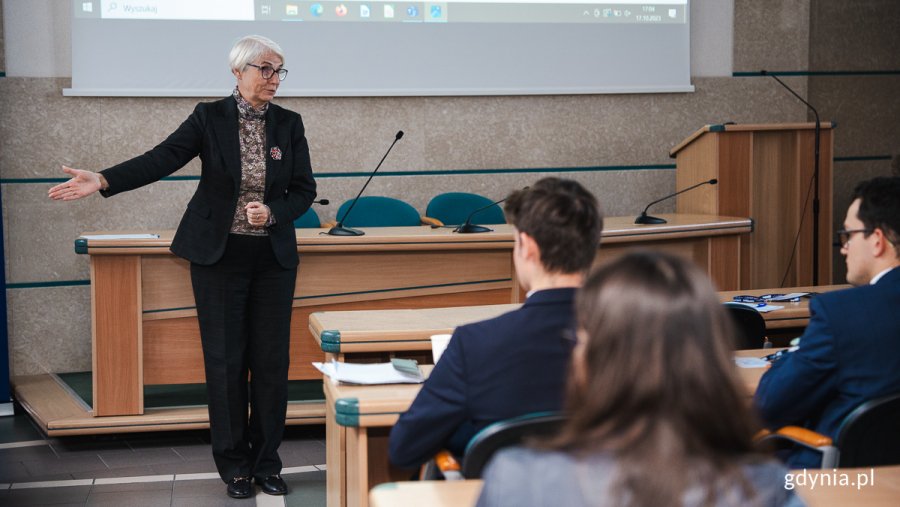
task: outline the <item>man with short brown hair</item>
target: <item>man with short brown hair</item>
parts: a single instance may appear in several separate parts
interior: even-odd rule
[[[574,342],[571,338],[574,294],[592,264],[599,245],[603,219],[594,196],[575,181],[546,177],[527,189],[515,192],[507,199],[505,209],[509,222],[516,227],[513,257],[517,279],[528,293],[526,301],[521,308],[495,318],[457,328],[447,348],[408,411],[401,416],[390,435],[390,462],[401,468],[417,468],[443,447],[460,456],[471,437],[490,423],[529,413],[561,409],[567,369]]]

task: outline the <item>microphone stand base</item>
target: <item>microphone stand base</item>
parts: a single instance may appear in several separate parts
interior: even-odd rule
[[[494,230],[487,227],[477,225],[469,224],[463,224],[456,228],[453,232],[460,233],[477,233],[490,232]]]
[[[667,223],[667,220],[657,217],[651,216],[644,214],[642,214],[635,219],[635,224],[663,224]]]
[[[330,229],[327,234],[335,236],[361,236],[365,234],[365,232],[360,230],[351,228],[345,227],[338,225]]]

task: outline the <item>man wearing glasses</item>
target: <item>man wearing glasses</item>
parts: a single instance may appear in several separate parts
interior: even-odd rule
[[[900,392],[900,319],[897,314],[900,302],[900,177],[880,177],[861,183],[855,189],[842,229],[836,232],[847,267],[847,279],[855,288],[818,295],[810,303],[811,319],[795,352],[782,355],[762,377],[755,396],[755,403],[765,423],[772,429],[787,425],[803,426],[835,439],[842,421],[853,410],[864,402]],[[797,448],[790,453],[786,462],[793,468],[819,467],[820,454]]]

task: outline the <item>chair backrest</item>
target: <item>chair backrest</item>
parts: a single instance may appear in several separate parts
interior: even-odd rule
[[[462,469],[463,476],[468,479],[480,478],[483,470],[493,455],[499,450],[503,448],[522,444],[526,438],[537,436],[545,436],[550,435],[558,431],[565,419],[563,415],[557,412],[542,412],[540,413],[528,414],[494,423],[484,428],[471,439],[466,448]]]
[[[412,226],[421,225],[421,219],[418,211],[408,203],[394,198],[378,196],[364,196],[359,199],[348,217],[344,218],[352,202],[352,198],[341,205],[336,216],[338,221],[347,227],[373,227]]]
[[[867,467],[900,464],[900,392],[864,403],[852,411],[844,420],[838,430],[835,443],[839,450],[838,467]]]
[[[293,223],[295,228],[320,228],[321,224],[320,220],[316,212],[310,207],[305,213],[296,219],[295,219]]]
[[[446,225],[456,225],[463,224],[471,213],[480,208],[490,205],[493,201],[483,196],[477,194],[458,192],[451,192],[437,195],[428,203],[425,215],[439,220]],[[472,223],[479,224],[499,224],[507,223],[502,209],[499,205],[492,206],[477,213],[472,219]]]
[[[763,348],[766,341],[766,326],[765,321],[761,314],[755,309],[751,307],[737,303],[727,302],[724,305],[731,316],[737,334],[735,338],[735,346],[737,350]]]

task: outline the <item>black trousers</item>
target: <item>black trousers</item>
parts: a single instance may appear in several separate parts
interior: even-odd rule
[[[280,473],[282,464],[277,451],[283,436],[286,415],[291,311],[297,268],[285,269],[277,263],[268,237],[230,234],[223,258],[212,266],[191,264],[191,276],[200,328],[207,386],[212,452],[220,476],[226,482],[237,476],[254,476],[260,478]]]

